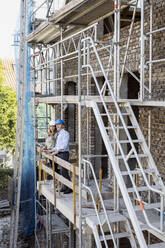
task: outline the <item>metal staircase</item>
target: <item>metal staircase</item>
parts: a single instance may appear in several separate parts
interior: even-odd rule
[[[142,232],[142,224],[141,220],[145,220],[145,229],[165,242],[164,221],[164,202],[165,190],[164,185],[151,154],[149,150],[129,102],[116,100],[110,81],[105,72],[103,65],[94,42],[90,37],[82,40],[83,56],[83,60],[82,69],[88,68],[91,72],[100,98],[100,102],[88,101],[86,106],[92,108],[108,153],[122,196],[124,200],[129,217],[131,221],[139,243],[141,248],[146,248],[147,245]],[[102,87],[99,84],[93,68],[89,61],[91,49],[97,61],[105,81]],[[105,101],[105,96],[103,92],[103,88],[107,87],[110,101]],[[155,221],[150,213],[151,211],[159,218],[159,222]],[[138,186],[136,180],[137,176],[141,178],[142,186]],[[132,158],[136,164],[136,168],[131,168],[130,162]],[[109,124],[107,127],[104,123],[105,117]],[[147,193],[147,197],[148,201],[145,200],[144,193]],[[134,138],[131,137],[131,132],[134,132]],[[152,202],[151,195],[156,201]],[[125,178],[129,179],[129,184],[127,179]]]
[[[82,188],[90,192],[96,215],[86,217],[86,223],[92,230],[95,238],[96,246],[99,248],[103,247],[102,246],[103,241],[106,248],[110,247],[109,246],[107,241],[112,240],[114,248],[118,248],[118,243],[120,238],[128,238],[132,247],[137,248],[136,243],[133,235],[127,218],[121,214],[115,211],[107,211],[105,207],[104,203],[94,171],[93,166],[90,161],[83,159],[84,171],[84,181],[82,185]],[[86,172],[87,166],[89,166],[93,176],[96,187],[97,193],[98,193],[98,197],[97,202],[99,199],[100,205],[100,211],[98,207],[97,206],[93,193],[90,187],[88,185],[87,187],[86,178]],[[118,225],[123,224],[124,230],[120,231],[118,227],[117,229],[117,223]]]

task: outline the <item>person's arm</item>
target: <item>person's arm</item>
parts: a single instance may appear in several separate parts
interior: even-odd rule
[[[56,155],[60,152],[62,152],[62,149],[56,151],[54,151],[50,154],[52,155]]]

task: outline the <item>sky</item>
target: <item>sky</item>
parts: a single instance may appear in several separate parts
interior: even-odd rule
[[[0,59],[9,58],[14,58],[14,47],[12,46],[13,44],[13,35],[16,28],[18,17],[20,5],[20,0],[3,0],[0,7]]]

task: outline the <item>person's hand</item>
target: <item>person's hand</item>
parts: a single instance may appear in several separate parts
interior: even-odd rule
[[[58,151],[54,152],[52,152],[51,155],[57,155],[58,153]]]
[[[50,151],[49,149],[49,153],[53,153],[54,151],[52,148]]]
[[[58,152],[58,153],[63,151],[63,149],[59,149]]]
[[[53,150],[51,155],[57,155],[58,153],[63,151],[63,149],[59,149],[59,150],[55,152]]]
[[[54,134],[52,132],[48,131],[48,136],[52,136],[53,138]]]

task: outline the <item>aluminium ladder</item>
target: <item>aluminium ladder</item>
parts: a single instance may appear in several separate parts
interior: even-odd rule
[[[141,248],[146,248],[147,245],[142,232],[141,223],[139,219],[139,210],[142,214],[142,218],[146,221],[147,230],[165,242],[164,221],[164,204],[165,188],[154,161],[146,143],[137,121],[130,105],[128,101],[117,101],[115,97],[109,80],[105,72],[103,65],[96,48],[94,41],[89,37],[81,41],[83,49],[83,60],[82,69],[89,68],[92,74],[100,98],[100,102],[91,101],[87,102],[87,106],[92,108],[96,119],[112,165],[122,195],[131,221]],[[93,69],[91,63],[87,63],[87,57],[90,58],[90,49],[94,53],[105,80],[103,87],[108,87],[109,95],[111,100],[107,103],[104,99],[103,88],[100,87]],[[141,193],[145,192],[149,193],[154,192],[158,199],[157,203],[144,202]],[[154,224],[147,211],[148,210],[158,211],[157,217],[160,215],[160,223],[155,223]],[[144,181],[144,186],[139,187],[136,185],[136,181],[134,175],[140,175]],[[131,170],[128,162],[132,158],[136,159],[137,169]],[[131,138],[130,130],[134,130],[136,135],[136,139]],[[129,144],[129,150],[125,151],[123,148],[123,144]],[[121,129],[124,133],[124,138],[122,141],[119,136]],[[125,176],[129,177],[131,187],[126,183]],[[107,117],[109,125],[105,127],[104,120]],[[130,198],[130,193],[134,195],[134,201]],[[105,110],[100,113],[100,105]],[[134,203],[138,201],[139,207]],[[136,142],[140,149],[135,146]],[[117,122],[113,120],[117,117]],[[128,125],[128,119],[131,124]],[[121,170],[121,163],[123,168]],[[149,180],[148,174],[150,178]]]

